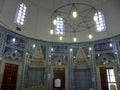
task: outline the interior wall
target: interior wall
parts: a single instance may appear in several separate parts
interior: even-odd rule
[[[102,4],[101,7],[104,14],[106,25],[106,30],[108,30],[110,37],[112,35],[116,35],[117,33],[117,36],[120,32],[119,31],[119,27],[120,23],[119,25],[120,17],[119,19],[120,12],[119,7],[120,9],[120,1],[118,0],[110,0],[108,1],[100,3]]]
[[[50,37],[49,33],[50,27],[50,19],[52,12],[53,8],[57,7],[58,3],[56,6],[55,3],[56,2],[50,2],[50,8],[46,8],[40,5],[33,3],[30,1],[24,1],[28,9],[27,16],[24,27],[23,27],[21,32],[15,30],[16,29],[16,25],[14,23],[14,18],[16,13],[17,5],[21,2],[17,0],[1,0],[1,4],[2,4],[0,8],[0,22],[1,24],[5,24],[4,26],[10,30],[13,30],[13,31],[29,37],[30,37],[43,40],[50,41]],[[109,35],[109,36],[119,34],[119,28],[118,26],[120,25],[119,20],[120,22],[119,14],[120,16],[120,10],[119,12],[120,5],[119,7],[120,1],[118,0],[102,0],[98,1],[93,1],[98,5],[92,5],[104,12],[103,13],[105,18],[106,26],[107,31],[108,29]],[[103,36],[104,38],[108,36],[107,32],[97,33],[94,32],[94,36],[93,40],[101,39]],[[83,38],[83,35],[79,36],[78,40],[79,42],[88,41],[87,38],[87,36],[85,33],[86,37],[86,38]],[[65,41],[70,41],[70,38],[65,39]],[[44,5],[48,6],[49,4],[48,2],[48,4],[44,2]],[[57,40],[58,42],[58,38],[55,38],[55,42]],[[63,2],[59,3],[62,5]],[[80,2],[84,2],[86,1],[82,1]],[[92,3],[93,2],[89,3],[92,4]],[[38,2],[41,3],[43,2]],[[67,3],[69,3],[68,1]]]
[[[38,14],[37,14],[39,10],[37,10],[35,6],[33,9],[33,7],[29,2],[25,2],[28,6],[30,9],[28,10],[28,14],[30,14],[28,17],[28,22],[26,22],[26,27],[20,32],[16,31],[15,29],[16,25],[13,24],[15,14],[18,2],[14,2],[13,0],[4,0],[4,4],[2,8],[1,9],[0,20],[8,26],[6,30],[6,28],[2,29],[0,27],[0,31],[4,33],[3,37],[0,37],[0,41],[2,44],[2,46],[0,48],[0,56],[4,57],[6,57],[1,55],[4,55],[4,51],[6,46],[10,46],[11,45],[7,45],[5,39],[6,41],[7,34],[12,33],[10,34],[16,37],[22,37],[24,38],[25,42],[25,46],[23,50],[24,54],[22,55],[25,57],[25,55],[26,51],[30,51],[30,46],[31,48],[32,44],[36,43],[36,42],[44,44],[42,45],[46,47],[47,47],[46,54],[45,52],[46,59],[46,63],[48,64],[50,60],[50,56],[51,52],[50,50],[51,46],[51,43],[47,42],[43,42],[35,39],[32,39],[35,38],[40,38],[40,39],[44,38],[46,41],[48,37],[48,31],[46,35],[45,32],[47,31],[44,31],[50,27],[46,27],[49,22],[48,19],[50,19],[48,12],[43,10],[44,13],[40,12],[39,13],[40,17],[41,16],[39,19],[37,18]],[[111,43],[111,39],[113,39],[114,45],[115,46],[117,42],[118,44],[120,43],[119,39],[120,37],[118,36],[117,38],[113,37],[109,39],[105,40],[96,41],[92,42],[80,43],[68,44],[64,43],[54,43],[58,48],[60,51],[66,51],[65,55],[69,57],[66,57],[70,59],[67,59],[72,61],[68,61],[70,68],[69,70],[68,68],[68,72],[72,72],[72,63],[71,65],[73,58],[73,53],[69,54],[69,48],[71,48],[85,46],[87,45],[89,48],[89,45],[93,47],[94,48],[92,52],[91,50],[91,54],[93,54],[92,59],[94,61],[90,61],[90,63],[93,62],[93,64],[97,64],[94,62],[97,61],[94,54],[93,53],[97,54],[107,52],[111,52],[114,54],[115,51],[120,49],[118,49],[120,45],[118,47],[114,47],[112,50],[111,48],[104,51],[106,46],[110,46],[103,43],[110,41]],[[119,1],[117,0],[110,0],[104,4],[102,8],[103,12],[105,13],[105,17],[107,24],[107,30],[108,30],[112,29],[114,33],[115,30],[119,30],[119,24],[120,18],[118,18],[120,13],[119,10]],[[102,51],[95,52],[96,47],[94,45],[96,44],[100,44],[98,50],[100,49]],[[1,66],[5,61],[6,60],[2,60],[0,61],[0,65],[2,72],[3,72],[3,68],[4,70],[3,66]],[[13,32],[9,32],[9,28],[10,29],[16,32],[23,34],[21,35],[19,35]],[[15,63],[12,61],[18,62],[20,63],[18,59],[18,61],[12,60],[11,57],[9,63]],[[21,89],[20,88],[21,83],[19,82],[17,83],[19,83],[17,87],[18,87],[17,90]],[[47,69],[46,73],[48,76],[49,70],[49,66],[45,69]],[[72,81],[72,76],[73,75],[71,75],[68,81],[71,81],[70,84]],[[23,36],[25,34],[29,34],[26,36],[30,37],[34,37],[32,38],[31,38],[29,38]],[[22,61],[21,59],[21,62],[25,63],[26,57],[25,59],[24,57]],[[16,49],[16,46],[12,46],[9,48],[13,48]],[[89,60],[91,60],[90,57],[87,57],[88,55],[87,53],[86,56],[88,59]],[[34,80],[36,80],[37,81],[35,77],[35,74],[33,74]],[[19,73],[19,77],[22,75],[21,71]],[[39,30],[42,30],[42,33],[39,33]],[[84,69],[82,73],[82,74],[85,73]],[[21,81],[21,78],[18,78],[19,81]],[[44,20],[44,15],[47,18],[45,19]],[[66,46],[67,48],[67,49],[62,47]],[[64,53],[62,52],[59,53],[61,54],[62,53],[62,56]],[[3,73],[2,73],[0,73],[1,76],[2,76]],[[21,66],[21,70],[22,70],[22,64]],[[41,21],[43,21],[42,25],[41,22]],[[36,29],[37,31],[36,33],[35,31]],[[46,36],[45,38],[42,36]],[[31,70],[33,73],[34,71],[33,69],[33,71]],[[0,78],[1,80],[2,78],[0,76]],[[68,88],[70,87],[68,84]],[[99,48],[104,47],[101,49]],[[118,58],[116,59],[119,59],[119,55]],[[105,62],[102,62],[102,63],[103,64]],[[81,74],[80,72],[77,73]],[[96,77],[96,75],[94,72],[93,75],[94,73]],[[41,25],[40,26],[40,27],[37,26]],[[116,32],[119,33],[119,31]],[[100,60],[103,61],[104,61],[105,60]],[[37,70],[36,73],[38,73]],[[119,73],[115,72],[117,73],[116,75]],[[90,81],[89,84],[91,84]],[[28,84],[31,85],[33,84]],[[78,86],[77,84],[76,87]],[[33,31],[31,31],[32,29]],[[94,65],[93,67],[95,67]],[[42,75],[41,77],[43,77]],[[116,77],[118,77],[117,75]],[[119,79],[118,81],[120,81]],[[8,14],[9,13],[11,14]],[[38,35],[40,36],[37,36]],[[38,37],[35,37],[36,36]],[[87,49],[88,51],[88,48]],[[119,51],[118,52],[119,54]],[[31,72],[30,73],[31,75]],[[82,78],[82,75],[81,76]],[[90,77],[89,78],[90,80]],[[48,78],[47,79],[48,81]],[[93,85],[93,82],[92,83]]]
[[[79,47],[86,47],[85,51],[83,52],[86,52],[85,55],[87,58],[89,63],[88,63],[91,67],[90,69],[94,70],[92,73],[95,76],[90,76],[95,78],[95,81],[92,80],[92,82],[84,82],[90,84],[85,84],[87,88],[91,84],[96,83],[96,85],[91,86],[94,87],[92,88],[97,87],[98,83],[96,81],[98,80],[94,77],[96,77],[96,71],[94,69],[97,64],[102,64],[102,65],[107,63],[107,64],[111,62],[114,63],[116,63],[117,70],[119,70],[119,68],[117,65],[119,64],[120,54],[120,36],[118,36],[102,40],[90,42],[82,43],[52,43],[52,44],[49,42],[43,41],[36,39],[25,37],[23,35],[19,35],[13,32],[11,32],[7,29],[1,26],[0,29],[0,33],[2,33],[0,37],[0,58],[6,58],[10,59],[8,61],[12,63],[17,62],[17,63],[28,64],[27,60],[29,61],[30,58],[29,55],[30,54],[32,45],[37,43],[43,45],[45,48],[46,46],[45,53],[44,51],[45,57],[46,65],[49,65],[46,67],[45,78],[46,76],[45,80],[47,81],[44,85],[47,89],[47,83],[49,88],[51,78],[47,78],[49,77],[47,76],[50,72],[50,68],[51,62],[52,60],[56,60],[56,58],[57,56],[58,61],[60,59],[64,59],[65,63],[63,62],[62,64],[69,67],[68,70],[68,78],[67,78],[69,82],[68,87],[69,89],[73,89],[73,87],[71,87],[73,79],[73,63],[74,59],[72,58],[76,58],[73,56],[77,54],[76,53]],[[23,56],[21,58],[23,59],[21,60],[16,59],[14,55],[11,55],[11,57],[6,57],[4,52],[8,50],[5,49],[5,47],[7,47],[11,48],[10,53],[11,54],[13,50],[11,49],[18,49],[18,51],[22,51]],[[26,83],[25,82],[24,80],[26,77],[24,79],[24,69],[21,70],[23,70],[22,75],[22,83],[20,83],[19,82],[19,86],[22,84]],[[17,43],[15,43],[15,46],[12,42],[8,42],[11,41],[13,37],[17,37]],[[86,71],[84,69],[82,73],[80,73],[81,71],[78,70],[79,74],[88,75],[88,72],[84,72]],[[53,44],[56,46],[54,47],[53,47],[55,51],[53,53],[50,49]],[[118,78],[118,82],[120,82],[119,72],[115,72],[118,74],[116,74]],[[5,62],[5,59],[2,59],[0,62],[1,63],[0,65]],[[7,36],[10,34],[12,37],[8,37],[9,39],[6,40]],[[93,47],[92,48],[92,51],[89,51],[89,46]],[[113,47],[109,47],[110,42],[111,43],[113,44]],[[55,55],[56,57],[53,58],[51,58],[51,55]],[[69,50],[71,47],[73,50],[71,53]],[[3,66],[0,66],[2,71],[3,71]],[[34,72],[34,70],[32,71],[31,69],[30,74],[33,72]],[[33,83],[29,83],[29,85],[33,85]],[[34,78],[35,82],[37,81],[36,78]],[[18,90],[23,87],[20,87],[16,90]],[[35,69],[35,73],[39,73],[36,71]],[[36,76],[34,74],[32,77],[34,77]],[[28,55],[25,53],[28,52]],[[86,80],[84,76],[83,75],[84,79]],[[21,73],[21,72],[22,71],[18,72]],[[90,79],[90,78],[91,77],[87,78]],[[80,75],[81,76],[82,78],[82,75]],[[76,87],[78,86],[77,84]],[[117,51],[117,55],[116,53]],[[58,65],[57,63],[56,65]],[[42,75],[41,77],[43,77]],[[22,42],[23,41],[25,42]],[[20,45],[22,46],[19,46]],[[59,58],[60,57],[62,58]],[[106,58],[108,59],[105,59]],[[39,74],[40,76],[40,73]],[[30,80],[30,77],[29,78]],[[81,87],[82,89],[82,86]]]

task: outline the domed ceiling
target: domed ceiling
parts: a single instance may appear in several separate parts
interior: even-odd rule
[[[56,35],[52,36],[51,36],[49,32],[51,28],[51,16],[56,9],[64,5],[74,3],[81,3],[88,4],[94,7],[99,11],[103,12],[106,26],[106,31],[100,32],[96,32],[94,28],[91,29],[90,32],[93,36],[92,40],[88,38],[88,32],[87,30],[80,32],[76,33],[77,42],[82,42],[93,41],[109,37],[114,36],[120,34],[120,29],[119,31],[120,22],[119,24],[120,18],[119,19],[120,13],[120,9],[119,11],[120,5],[120,1],[118,0],[0,0],[0,24],[9,29],[13,31],[28,37],[46,41],[64,42],[73,42],[72,37],[74,37],[74,33],[67,33],[66,31],[63,37],[63,40],[61,41],[59,39]],[[16,25],[14,24],[14,20],[18,4],[22,2],[25,3],[26,7],[27,5],[27,13],[25,23],[23,27],[21,27],[21,31],[16,30]],[[78,27],[78,29],[79,31],[81,27]],[[70,30],[70,27],[69,28]]]

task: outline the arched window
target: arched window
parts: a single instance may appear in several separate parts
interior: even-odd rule
[[[26,13],[27,8],[25,4],[23,3],[19,4],[19,5],[16,12],[15,20],[15,24],[23,26],[21,25],[25,25],[24,24]]]
[[[94,16],[95,26],[96,26],[95,29],[96,27],[96,32],[106,31],[104,30],[106,30],[104,17],[103,13],[99,11],[100,12],[96,12]]]
[[[64,33],[64,21],[62,17],[58,16],[57,16],[55,24],[55,34],[58,35],[63,35]]]

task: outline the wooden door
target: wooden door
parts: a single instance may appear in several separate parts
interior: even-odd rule
[[[101,82],[101,86],[102,90],[109,90],[108,87],[107,76],[106,67],[100,67],[100,72]]]
[[[14,64],[12,64],[6,63],[5,66],[4,73],[3,77],[1,90],[16,90],[17,74],[18,70],[18,65]]]
[[[53,85],[53,89],[51,90],[56,90],[55,85],[54,83],[55,79],[59,78],[61,81],[61,87],[56,89],[59,90],[65,90],[65,68],[54,68],[53,72],[54,74]]]

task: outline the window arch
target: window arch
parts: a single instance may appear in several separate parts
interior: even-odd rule
[[[94,18],[96,31],[97,32],[105,31],[106,29],[105,23],[104,16],[102,12],[99,11],[95,13]]]
[[[58,35],[63,35],[64,33],[64,21],[62,17],[58,16],[57,15],[56,20],[54,23],[55,27],[54,30],[55,28],[55,34]]]
[[[24,25],[26,13],[27,8],[25,4],[23,3],[19,4],[19,5],[16,12],[15,21],[14,20],[15,24],[23,26],[21,25]]]

